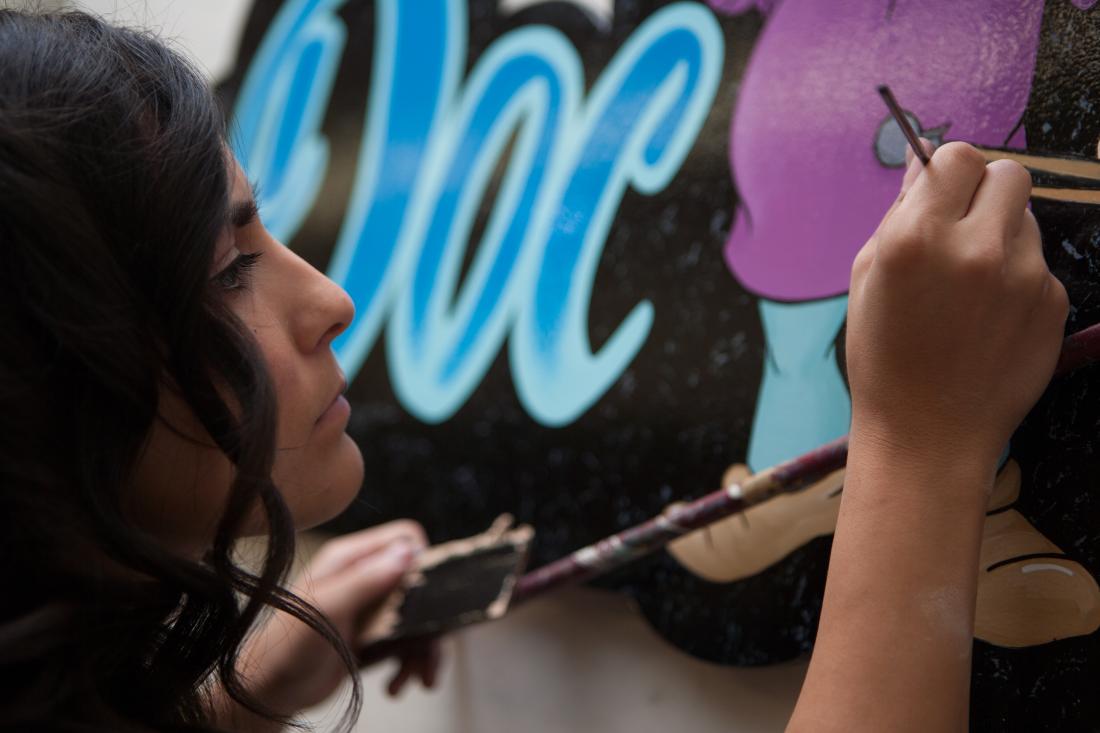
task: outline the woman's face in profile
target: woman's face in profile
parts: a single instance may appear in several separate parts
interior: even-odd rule
[[[363,466],[359,449],[345,431],[351,408],[341,395],[347,386],[330,344],[351,322],[355,309],[347,293],[271,236],[257,215],[253,192],[243,172],[230,154],[230,220],[218,242],[211,274],[233,311],[253,333],[266,361],[278,398],[277,449],[273,476],[300,529],[329,519],[349,504],[362,484]],[[131,511],[141,526],[165,540],[171,547],[186,551],[202,551],[212,538],[234,475],[232,464],[211,440],[179,397],[162,387],[159,409],[146,449],[138,463]],[[258,510],[250,532],[265,531]],[[187,436],[178,435],[165,421]]]

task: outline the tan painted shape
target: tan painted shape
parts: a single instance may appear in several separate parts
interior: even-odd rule
[[[1010,459],[999,473],[988,501],[991,514],[986,518],[981,551],[975,629],[975,637],[999,646],[1020,647],[1039,645],[1058,639],[1091,634],[1100,628],[1100,586],[1084,567],[1065,556],[1024,559],[987,571],[990,566],[1014,558],[1037,554],[1065,555],[1011,506],[1020,497],[1021,467]],[[688,570],[710,582],[729,583],[757,574],[812,539],[834,532],[845,471],[840,470],[803,492],[781,496],[739,515],[727,518],[669,544],[669,552]],[[750,472],[741,464],[731,466],[723,478],[723,486],[745,480]]]
[[[989,643],[1005,647],[1023,647],[1034,646],[1069,637],[1089,635],[1100,629],[1100,588],[1088,570],[1068,557],[1026,558],[1036,554],[1065,555],[1061,549],[1042,534],[1015,509],[1007,509],[986,518],[980,557],[975,630],[975,636]],[[1020,487],[1020,469],[1014,461],[1009,461],[995,485],[994,495],[1018,496]],[[989,569],[1014,557],[1020,559]]]
[[[711,582],[728,583],[757,574],[816,537],[834,533],[840,501],[838,491],[842,487],[844,472],[842,468],[809,488],[796,494],[779,496],[753,508],[685,536],[669,545],[669,552],[690,571]],[[723,478],[723,487],[742,480],[751,475],[746,466],[739,464],[731,467]]]
[[[1084,160],[1073,158],[1067,158],[1006,150],[978,148],[987,161],[1006,159],[1016,161],[1025,167],[1035,171],[1063,175],[1092,180],[1100,180],[1100,161]]]
[[[1100,191],[1096,190],[1064,188],[1032,187],[1031,197],[1074,203],[1100,205]]]
[[[1100,161],[1074,159],[1005,150],[978,148],[986,160],[991,162],[995,160],[1013,160],[1033,171],[1069,176],[1096,181],[1100,181]],[[1031,196],[1036,198],[1094,205],[1100,204],[1100,191],[1081,188],[1058,188],[1037,186],[1032,189]]]

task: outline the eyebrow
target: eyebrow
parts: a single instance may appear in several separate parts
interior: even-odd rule
[[[235,228],[242,228],[254,220],[258,215],[258,185],[254,182],[250,182],[250,198],[233,204],[230,209],[229,223]]]

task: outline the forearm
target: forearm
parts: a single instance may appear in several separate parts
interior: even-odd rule
[[[212,710],[213,722],[221,729],[235,733],[280,733],[285,730],[285,726],[257,715],[232,699],[220,684],[216,684],[211,687],[210,703]]]
[[[831,560],[823,611],[813,658],[789,731],[957,731],[966,729],[978,557],[987,491],[993,480],[994,467],[957,445],[947,451],[918,456],[884,444],[854,428],[841,510]]]

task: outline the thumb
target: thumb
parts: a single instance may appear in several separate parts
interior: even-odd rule
[[[911,147],[907,146],[905,154],[906,166],[906,171],[903,177],[899,198],[904,196],[916,181],[922,171],[924,166],[922,162],[917,159]],[[925,138],[917,138],[926,155],[930,156],[934,153],[935,145],[930,141]]]
[[[357,617],[381,603],[400,583],[412,564],[415,553],[414,546],[404,538],[392,542],[383,549],[349,565],[328,578],[324,588],[317,589],[317,603],[320,609],[333,620]]]
[[[907,146],[905,151],[906,169],[898,196],[890,206],[883,217],[882,223],[891,217],[897,208],[901,205],[907,194],[923,172],[924,164],[915,156],[911,147]],[[935,145],[930,141],[924,138],[918,138],[923,150],[930,156],[935,151]]]

